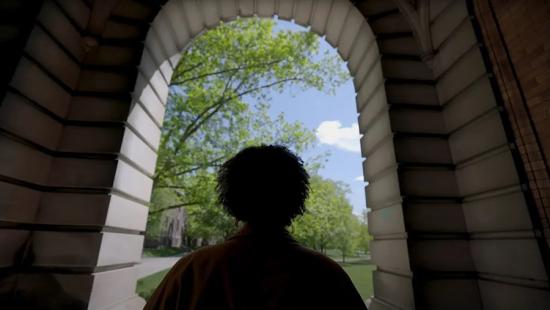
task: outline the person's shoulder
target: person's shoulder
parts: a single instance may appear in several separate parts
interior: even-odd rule
[[[219,244],[206,246],[202,247],[191,252],[185,256],[180,259],[177,264],[194,264],[192,265],[200,264],[208,262],[214,262],[224,257],[231,248],[232,244],[231,240]]]

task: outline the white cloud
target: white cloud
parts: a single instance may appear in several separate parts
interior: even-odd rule
[[[363,175],[359,175],[361,176],[358,176],[353,180],[358,181],[366,183],[364,184],[367,185],[370,183],[367,181],[365,181]]]
[[[360,139],[359,128],[357,123],[353,123],[350,127],[343,127],[340,121],[334,120],[336,121],[324,121],[320,124],[316,130],[316,135],[319,140],[322,144],[330,145],[347,151],[354,152],[360,152]]]

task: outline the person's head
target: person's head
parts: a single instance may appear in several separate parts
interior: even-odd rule
[[[285,147],[276,145],[262,145],[244,149],[223,164],[218,173],[218,182],[217,189],[219,201],[228,212],[238,220],[257,226],[266,227],[283,227],[289,225],[294,217],[305,212],[305,202],[309,193],[309,176],[304,168],[302,160]]]

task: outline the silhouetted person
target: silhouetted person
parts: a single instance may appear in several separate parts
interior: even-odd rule
[[[286,229],[293,219],[305,211],[304,203],[309,193],[309,177],[303,166],[302,160],[282,146],[260,146],[246,148],[223,164],[218,173],[218,193],[220,202],[231,215],[247,224],[236,235],[221,244],[200,249],[182,258],[171,270],[149,300],[145,309],[340,309],[366,309],[365,305],[348,276],[338,264],[321,254],[303,247],[293,240]]]

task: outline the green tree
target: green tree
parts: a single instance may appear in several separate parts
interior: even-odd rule
[[[335,239],[340,226],[345,223],[340,222],[344,218],[343,214],[351,212],[351,208],[347,199],[346,194],[348,190],[345,184],[337,182],[314,175],[311,179],[311,188],[310,195],[306,203],[306,212],[294,221],[291,227],[291,231],[294,237],[303,244],[314,249],[325,253],[327,249],[333,248],[335,243]]]
[[[196,237],[207,238],[217,235],[225,235],[235,229],[234,221],[219,210],[215,197],[215,170],[221,163],[244,147],[264,143],[282,144],[300,153],[312,147],[315,141],[314,134],[298,122],[288,122],[282,114],[275,118],[268,116],[269,103],[272,96],[286,89],[298,91],[312,88],[329,93],[349,77],[347,71],[343,70],[336,55],[319,55],[319,38],[311,32],[274,31],[275,21],[253,18],[240,20],[218,26],[200,36],[185,50],[172,78],[170,95],[163,128],[154,182],[154,193],[150,209],[151,221],[156,221],[165,210],[185,207],[188,215],[188,233]],[[251,107],[246,101],[257,103]]]
[[[364,210],[360,219],[359,227],[358,244],[358,249],[359,249],[365,253],[368,253],[370,250],[370,241],[372,240],[372,236],[369,234],[367,220],[367,210]]]
[[[347,256],[356,254],[359,243],[361,225],[358,218],[353,214],[351,205],[347,204],[340,207],[337,214],[335,221],[337,224],[334,232],[333,247],[341,251],[342,257],[342,261],[345,262]]]

